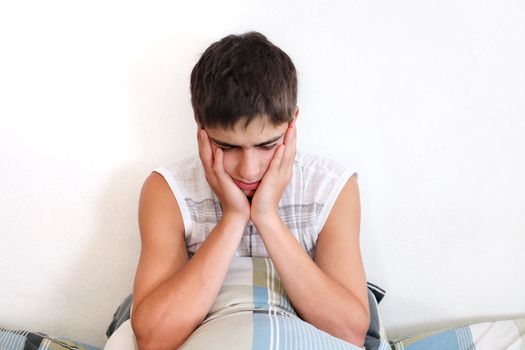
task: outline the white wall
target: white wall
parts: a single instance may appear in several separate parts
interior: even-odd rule
[[[178,2],[55,1],[3,2],[0,6],[0,262],[0,326],[28,328],[102,345],[107,324],[120,300],[130,292],[139,249],[137,206],[141,184],[152,168],[197,151],[189,95],[189,72],[206,46],[227,34],[259,29],[291,55],[299,71],[301,119],[298,123],[300,148],[325,154],[359,170],[363,210],[362,243],[368,279],[389,291],[381,309],[391,338],[466,321],[525,315],[524,278],[525,254],[525,156],[525,4],[520,1],[334,1],[328,2],[231,0]]]

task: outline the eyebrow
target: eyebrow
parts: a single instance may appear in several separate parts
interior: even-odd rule
[[[277,141],[284,136],[284,132],[282,134],[276,137],[274,137],[264,142],[253,145],[256,147],[261,147],[269,145]],[[223,147],[240,147],[242,146],[231,144],[215,139],[210,136],[210,139],[217,145]]]

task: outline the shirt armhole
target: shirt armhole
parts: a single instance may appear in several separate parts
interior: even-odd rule
[[[340,193],[352,175],[355,174],[358,178],[358,173],[355,171],[345,170],[338,179],[333,185],[332,189],[329,194],[321,211],[317,220],[316,236],[313,240],[317,241],[319,234],[323,228],[334,204]]]
[[[173,177],[167,169],[163,167],[159,167],[153,170],[153,171],[158,173],[164,177],[170,188],[177,202],[180,209],[183,221],[185,235],[185,239],[189,237],[192,229],[192,222],[190,213],[188,208],[183,194]]]

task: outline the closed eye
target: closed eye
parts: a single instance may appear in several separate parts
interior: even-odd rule
[[[237,148],[238,147],[225,146],[217,145],[220,149],[226,152],[231,151]]]
[[[234,150],[239,149],[239,147],[235,146],[228,146],[220,145],[216,144],[217,148],[218,147],[225,152],[233,151]],[[264,145],[258,146],[258,148],[263,150],[268,151],[274,149],[279,144],[275,143],[274,144],[268,145]]]
[[[265,150],[270,150],[274,149],[277,145],[277,143],[270,145],[261,146],[259,147]]]

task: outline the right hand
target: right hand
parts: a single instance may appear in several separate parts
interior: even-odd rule
[[[233,181],[224,169],[223,156],[223,150],[216,146],[213,146],[205,129],[199,127],[197,137],[198,141],[199,153],[200,158],[203,165],[206,179],[213,191],[218,197],[222,207],[223,213],[223,217],[228,216],[232,216],[240,220],[247,224],[250,218],[250,204],[245,194]]]

